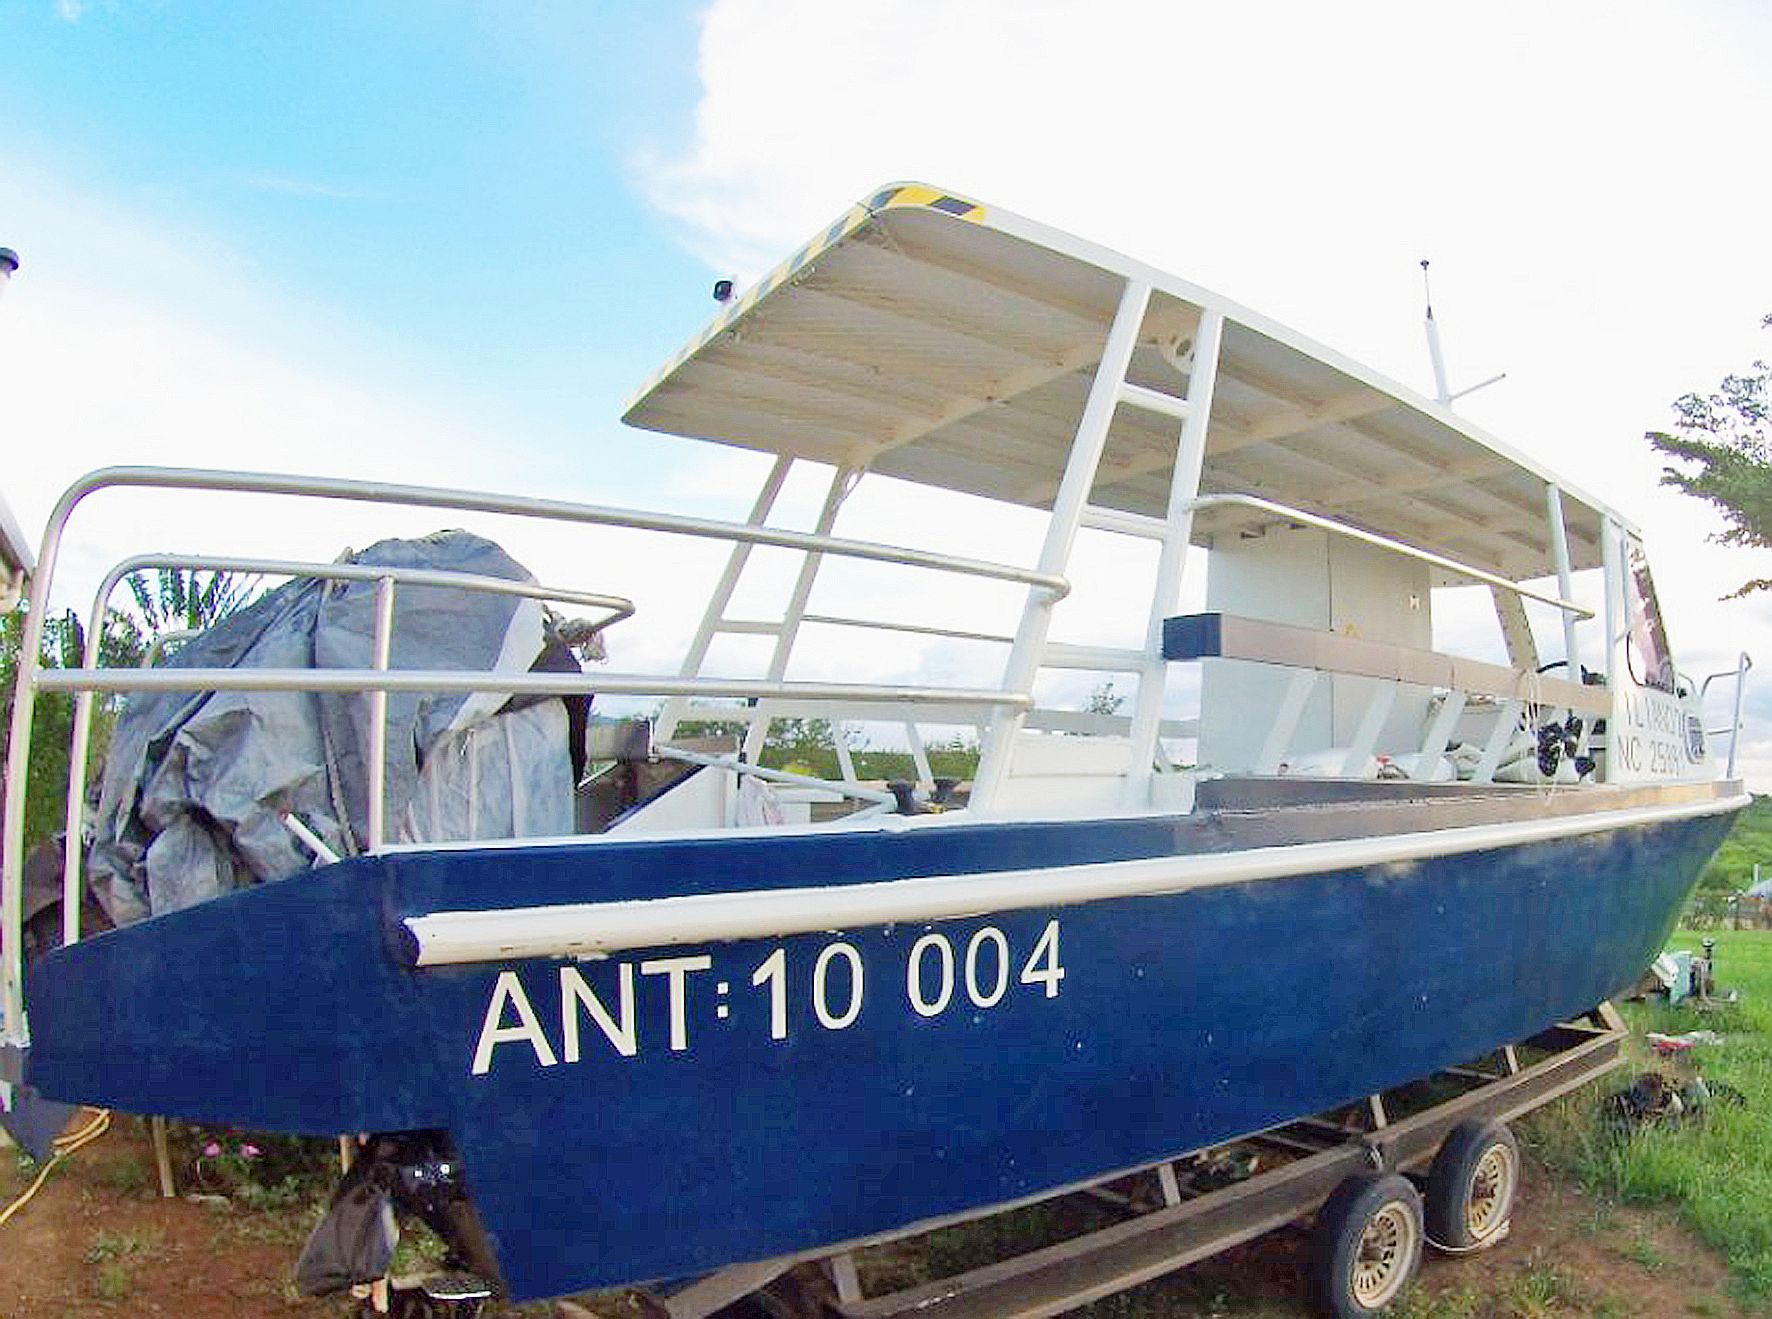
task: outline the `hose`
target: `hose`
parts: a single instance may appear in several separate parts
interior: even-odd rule
[[[112,1119],[110,1109],[92,1110],[93,1115],[80,1130],[57,1137],[52,1143],[52,1156],[43,1166],[29,1187],[0,1212],[0,1227],[4,1225],[33,1198],[59,1164],[79,1150],[99,1139],[109,1130]]]

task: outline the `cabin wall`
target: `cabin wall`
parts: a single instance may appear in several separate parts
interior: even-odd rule
[[[1423,649],[1432,649],[1430,578],[1427,564],[1314,528],[1276,526],[1254,536],[1228,535],[1215,538],[1209,549],[1206,609]],[[1285,667],[1230,660],[1203,660],[1199,762],[1204,767],[1233,772],[1253,768],[1294,672]],[[1308,702],[1290,748],[1299,755],[1351,743],[1377,685],[1372,679],[1326,675]],[[1377,750],[1394,753],[1418,750],[1429,696],[1424,690],[1403,687],[1379,737]]]

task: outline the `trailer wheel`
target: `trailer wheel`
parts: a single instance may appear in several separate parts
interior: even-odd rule
[[[1314,1301],[1324,1313],[1343,1319],[1360,1319],[1380,1313],[1403,1292],[1419,1265],[1424,1237],[1421,1198],[1411,1183],[1398,1173],[1356,1175],[1340,1184],[1319,1213],[1312,1241],[1309,1279]]]
[[[1505,1123],[1470,1118],[1451,1130],[1435,1157],[1428,1179],[1426,1201],[1426,1226],[1433,1244],[1455,1251],[1477,1250],[1500,1239],[1507,1225],[1519,1182],[1520,1161],[1516,1140]]]

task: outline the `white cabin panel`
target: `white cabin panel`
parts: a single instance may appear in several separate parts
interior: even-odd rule
[[[1429,568],[1424,563],[1309,527],[1270,527],[1259,533],[1215,536],[1208,559],[1207,610],[1327,631],[1424,650],[1432,647]],[[1257,767],[1298,670],[1242,661],[1204,660],[1199,760],[1202,767],[1225,772],[1246,772]],[[1287,759],[1352,745],[1380,685],[1374,679],[1325,674],[1306,701],[1287,743]],[[1395,754],[1418,751],[1429,698],[1427,691],[1404,686],[1397,693],[1374,744],[1377,752]]]
[[[686,830],[719,828],[731,824],[734,806],[733,775],[712,767],[705,767],[618,820],[606,831],[610,834],[646,835]]]

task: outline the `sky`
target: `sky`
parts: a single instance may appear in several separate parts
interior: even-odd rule
[[[1772,563],[1707,541],[1721,524],[1705,507],[1661,488],[1643,431],[1670,423],[1672,399],[1771,354],[1772,262],[1764,127],[1772,121],[1772,8],[1752,0],[1487,3],[1069,0],[639,3],[229,5],[171,0],[0,0],[0,240],[24,261],[0,305],[0,439],[7,502],[33,539],[69,481],[106,463],[239,467],[454,485],[741,519],[764,468],[757,456],[624,430],[617,419],[631,393],[707,320],[714,278],[752,279],[883,181],[922,178],[1113,247],[1233,298],[1427,393],[1432,386],[1421,331],[1420,258],[1433,259],[1434,299],[1454,388],[1506,371],[1459,410],[1621,508],[1646,530],[1677,657],[1695,675],[1730,667],[1742,647],[1772,660],[1772,605],[1717,598]],[[278,504],[220,526],[202,505],[98,496],[68,557],[70,602],[121,552],[152,549],[333,555],[345,544],[433,529],[434,516],[294,522]],[[536,552],[573,568],[570,584],[636,595],[643,611],[614,638],[619,669],[669,662],[721,557],[714,547],[589,538],[589,551],[548,543]],[[934,522],[944,548],[998,559],[1029,551],[1032,523],[889,488],[852,509],[841,529],[899,540]],[[1744,759],[1757,788],[1772,789],[1772,681],[1753,689]],[[820,491],[811,478],[792,486],[785,515],[806,526]]]

